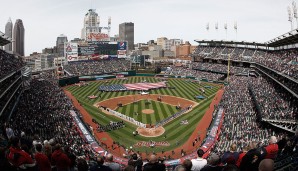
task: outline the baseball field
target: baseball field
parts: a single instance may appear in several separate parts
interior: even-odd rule
[[[101,85],[124,84],[131,83],[139,83],[145,80],[150,83],[160,82],[160,79],[153,77],[128,77],[128,80],[116,79],[89,82],[89,85],[80,87],[73,85],[66,87],[65,91],[69,92],[80,104],[89,115],[99,123],[103,125],[107,125],[112,121],[114,122],[121,121],[121,118],[116,117],[100,110],[96,105],[105,102],[118,104],[119,102],[118,98],[127,98],[134,99],[129,103],[125,104],[121,107],[115,107],[115,110],[136,120],[146,124],[154,124],[178,112],[177,106],[183,106],[183,101],[188,101],[194,104],[192,109],[171,121],[163,125],[164,132],[160,135],[155,137],[147,137],[140,135],[134,136],[133,132],[137,130],[138,126],[125,121],[125,127],[115,130],[109,131],[104,134],[95,134],[98,141],[109,144],[108,140],[111,139],[125,148],[132,148],[136,151],[148,153],[154,152],[159,153],[163,151],[171,151],[183,145],[193,133],[209,106],[221,86],[216,84],[203,82],[195,82],[185,79],[167,79],[167,88],[154,89],[149,91],[150,94],[141,96],[138,91],[104,92],[99,91],[98,88]],[[159,96],[166,96],[165,100],[157,101],[154,95]],[[158,142],[156,146],[152,147],[148,146],[152,142]],[[98,97],[91,100],[87,97],[93,95]],[[194,96],[203,96],[205,99],[198,99]],[[205,132],[198,132],[198,137],[201,134],[206,134],[206,130]],[[135,97],[139,97],[136,102]]]

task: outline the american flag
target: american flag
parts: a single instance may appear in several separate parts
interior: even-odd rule
[[[166,83],[164,82],[160,82],[156,83],[140,83],[128,84],[124,84],[124,85],[127,89],[128,90],[146,90],[159,88],[166,87]]]

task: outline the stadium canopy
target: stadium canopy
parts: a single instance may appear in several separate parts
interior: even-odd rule
[[[250,46],[267,46],[266,44],[262,43],[254,42],[238,41],[233,41],[217,40],[205,40],[195,39],[197,40],[193,40],[200,44],[204,43],[207,44],[225,45],[235,45],[235,44],[240,45],[247,46],[245,45]]]
[[[5,34],[0,31],[0,46],[4,46],[5,45],[11,43],[11,39],[5,35]]]
[[[195,41],[200,44],[216,45],[219,46],[224,45],[222,46],[231,45],[249,46],[262,47],[268,49],[282,47],[295,44],[298,44],[298,29],[295,29],[275,38],[271,40],[264,43],[253,42],[239,41],[235,41],[217,40],[203,40],[197,39],[193,41]]]
[[[293,30],[278,37],[264,43],[266,44],[270,47],[278,47],[285,46],[289,45],[296,44],[298,43],[298,29],[294,29],[296,30]]]

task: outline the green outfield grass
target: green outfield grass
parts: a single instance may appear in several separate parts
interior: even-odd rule
[[[167,147],[159,147],[151,148],[145,147],[133,148],[138,151],[143,152],[160,152],[163,150],[167,151],[176,148],[185,142],[192,133],[209,106],[219,88],[219,86],[212,84],[213,88],[209,89],[205,88],[205,94],[202,94],[198,89],[211,84],[203,82],[201,84],[189,82],[183,79],[169,79],[167,84],[170,86],[175,87],[175,89],[163,88],[148,91],[152,94],[170,95],[185,98],[199,103],[199,105],[193,108],[193,110],[164,125],[166,138],[162,135],[154,138],[148,138],[140,136],[134,137],[132,133],[137,127],[129,122],[125,122],[126,127],[118,130],[108,132],[109,135],[116,141],[128,147],[131,146],[140,141],[168,141],[171,145]],[[138,94],[138,91],[110,92],[101,92],[97,90],[100,85],[135,83],[140,82],[145,79],[149,82],[158,82],[161,80],[151,77],[129,77],[127,81],[114,79],[109,81],[110,82],[102,81],[90,82],[90,85],[84,87],[72,86],[66,88],[73,94],[92,117],[100,123],[105,125],[112,121],[120,121],[120,119],[100,112],[93,104],[100,101],[115,97]],[[175,113],[175,107],[159,107],[154,101],[154,106],[152,103],[152,109],[161,110],[161,115],[159,112],[154,116],[155,120],[159,120]],[[132,108],[127,106],[119,109],[123,113],[133,114],[133,112],[141,110],[141,107],[137,106]],[[94,95],[102,97],[91,100],[87,99],[89,95]],[[193,98],[198,95],[203,95],[207,99],[199,100]],[[144,118],[147,122],[152,121],[151,115],[146,115],[146,118]],[[181,120],[188,120],[189,124],[185,125],[180,125]],[[138,120],[141,116],[143,120],[143,115],[139,115]],[[179,145],[176,144],[178,140]],[[100,140],[104,142],[104,139]]]
[[[117,109],[116,111],[117,111],[128,116],[133,118],[136,120],[141,122],[145,124],[154,124],[178,112],[178,111],[175,106],[152,100],[150,100],[150,104],[146,104],[146,100],[140,100],[140,101],[126,105]],[[143,114],[142,111],[144,109],[150,109],[154,110],[154,113],[152,114]],[[137,116],[135,113],[136,111],[138,114]]]

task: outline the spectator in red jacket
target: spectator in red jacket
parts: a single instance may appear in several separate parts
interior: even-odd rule
[[[60,144],[57,144],[55,147],[55,149],[52,155],[52,164],[56,166],[57,170],[58,171],[68,171],[70,169],[71,161],[68,157],[62,150]]]
[[[241,153],[240,153],[237,161],[236,164],[237,167],[240,167],[241,162],[243,157],[244,157],[248,150],[250,150],[250,148],[251,147],[247,146],[245,147],[244,147]],[[253,143],[252,141],[251,143]]]
[[[42,153],[42,145],[40,144],[38,144],[35,146],[36,150],[35,159],[37,164],[38,170],[39,171],[51,171],[51,165],[50,161],[46,155]]]
[[[32,159],[31,156],[20,148],[20,139],[17,137],[12,137],[11,140],[11,146],[9,149],[9,151],[7,157],[8,161],[15,167],[17,168],[20,167],[25,168],[34,167],[35,164]]]
[[[270,159],[274,160],[277,156],[279,148],[278,149],[277,138],[275,136],[271,136],[269,142],[269,144],[266,148],[265,146],[266,154],[265,159]]]

